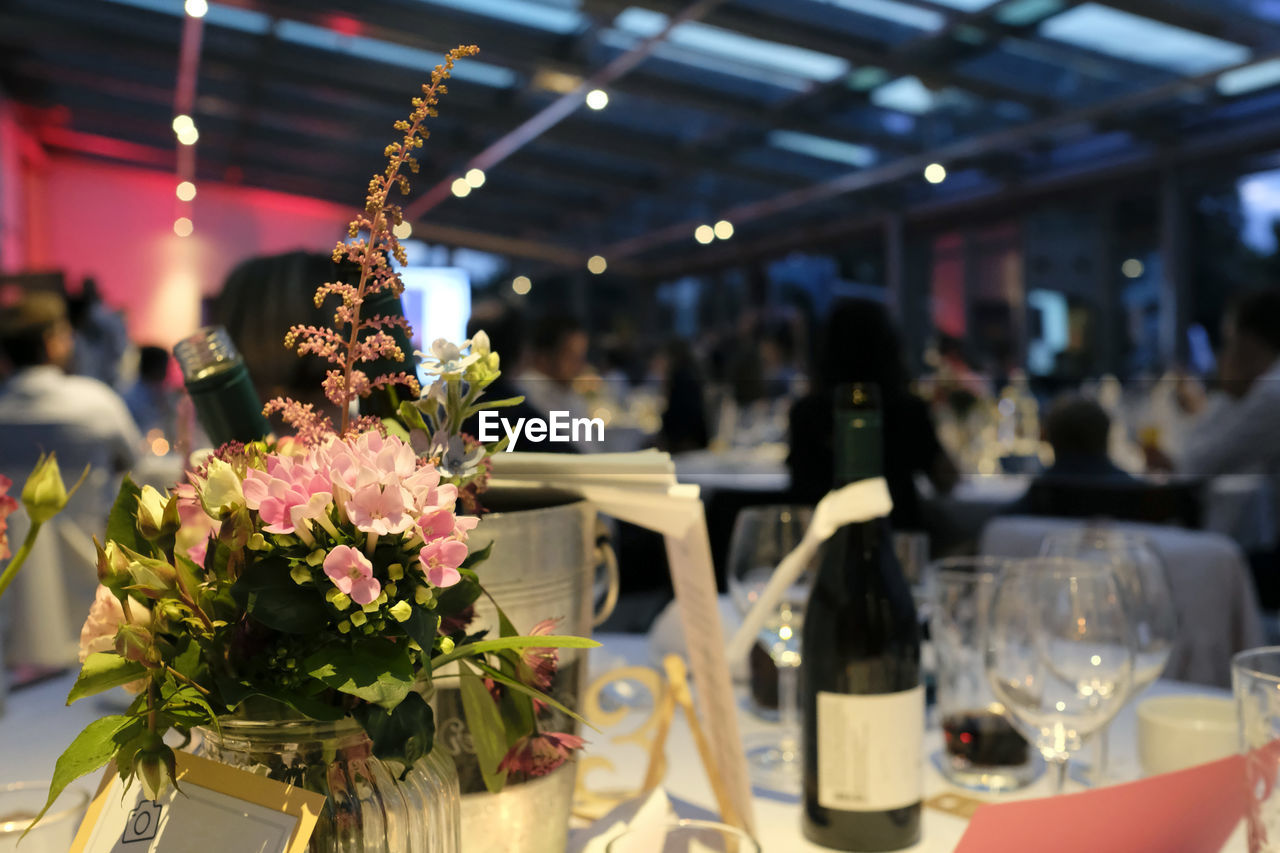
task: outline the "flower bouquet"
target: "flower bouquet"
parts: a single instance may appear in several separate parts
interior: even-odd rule
[[[317,288],[316,303],[338,297],[332,327],[293,327],[286,345],[331,361],[323,389],[337,409],[338,423],[312,405],[279,398],[268,403],[297,433],[277,441],[223,445],[171,495],[124,480],[97,553],[101,588],[82,635],[83,666],[68,702],[123,685],[138,694],[126,712],[98,719],[77,736],[56,765],[49,802],[73,779],[112,762],[126,785],[136,777],[148,798],[158,798],[175,779],[175,754],[165,734],[203,729],[215,739],[238,720],[354,722],[374,757],[389,762],[402,778],[433,749],[434,723],[429,698],[436,680],[457,679],[487,786],[497,791],[511,772],[546,774],[583,742],[572,734],[540,731],[537,710],[545,705],[573,714],[548,695],[558,647],[594,647],[590,639],[550,634],[550,622],[521,637],[499,608],[498,631],[468,633],[474,604],[484,593],[474,568],[488,553],[468,548],[487,477],[487,460],[502,444],[486,447],[461,434],[462,421],[481,409],[519,401],[481,401],[481,394],[498,377],[499,359],[482,333],[458,346],[437,340],[424,367],[436,379],[422,397],[413,370],[369,376],[361,366],[408,360],[396,337],[408,337],[404,318],[362,313],[367,298],[402,287],[389,259],[405,259],[391,228],[402,220],[400,209],[386,201],[392,186],[408,191],[402,170],[417,171],[414,157],[454,61],[477,51],[459,47],[436,69],[408,119],[395,125],[405,136],[387,148],[388,167],[370,183],[366,206],[334,253],[360,269],[356,283],[329,282]],[[394,389],[405,394],[397,418],[382,420],[352,414],[359,399]],[[292,780],[324,788],[324,773]]]

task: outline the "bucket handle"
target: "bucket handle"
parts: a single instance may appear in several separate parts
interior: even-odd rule
[[[597,572],[603,568],[607,585],[604,597],[593,617],[593,627],[598,627],[610,617],[618,602],[620,583],[620,573],[616,554],[611,543],[611,536],[607,527],[602,519],[596,518],[596,550]]]

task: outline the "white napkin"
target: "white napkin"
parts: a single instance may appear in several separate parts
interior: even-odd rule
[[[620,853],[653,853],[662,850],[664,827],[674,819],[674,812],[664,790],[658,788],[646,795],[625,801],[589,826],[571,832],[565,853],[604,853],[609,842],[629,829],[637,831],[633,837],[628,837]]]
[[[818,503],[811,522],[798,546],[780,562],[768,584],[742,622],[729,645],[728,658],[730,665],[747,657],[769,615],[776,610],[778,603],[787,590],[801,575],[821,544],[843,525],[888,516],[893,506],[884,478],[873,478],[855,482],[830,492]]]

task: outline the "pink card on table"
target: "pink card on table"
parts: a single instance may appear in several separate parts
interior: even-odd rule
[[[977,810],[955,853],[1079,853],[1084,850],[1093,853],[1209,853],[1219,850],[1246,814],[1247,800],[1243,756],[1235,756],[1189,769],[1101,789],[1046,798],[985,805]]]

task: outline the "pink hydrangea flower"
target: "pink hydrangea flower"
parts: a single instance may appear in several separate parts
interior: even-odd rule
[[[582,747],[586,743],[581,737],[567,733],[545,732],[536,732],[518,740],[505,755],[497,768],[512,773],[523,773],[530,777],[544,776],[559,768],[570,756],[573,751]]]
[[[339,545],[334,547],[326,557],[323,563],[324,570],[337,588],[358,604],[365,605],[375,600],[381,592],[380,582],[373,575],[373,567],[371,561],[360,551],[347,545]]]
[[[405,496],[400,487],[394,485],[382,486],[371,484],[358,489],[346,503],[346,510],[352,522],[359,530],[383,535],[403,533],[413,527],[414,521],[406,505]]]
[[[466,544],[455,539],[437,539],[426,544],[419,552],[419,560],[429,582],[435,587],[446,588],[456,584],[461,578],[458,568],[466,558],[468,551]]]

